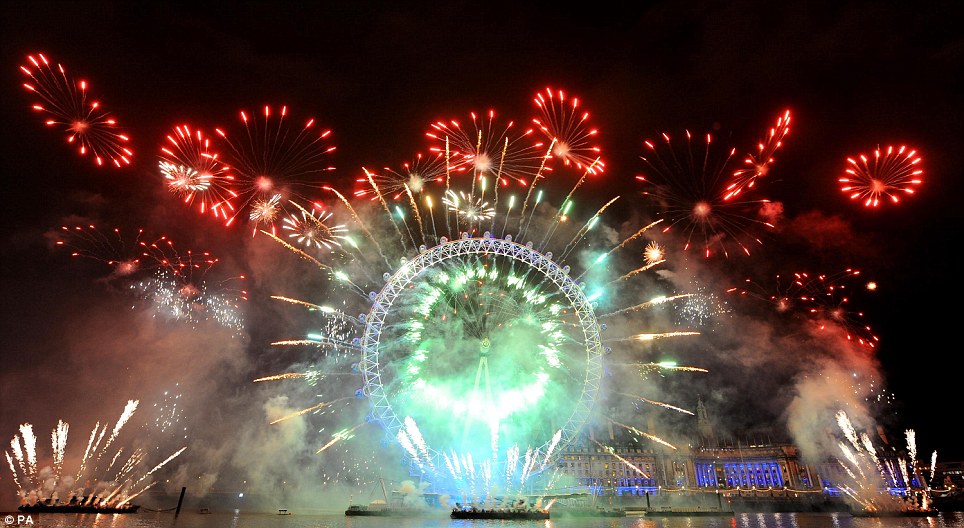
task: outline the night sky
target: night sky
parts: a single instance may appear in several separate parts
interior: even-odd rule
[[[645,173],[643,140],[690,130],[742,148],[753,145],[787,108],[792,112],[792,128],[761,191],[784,208],[780,224],[751,253],[700,259],[690,266],[714,272],[711,285],[726,302],[725,287],[800,271],[833,274],[852,267],[880,286],[852,300],[881,342],[867,358],[892,401],[875,417],[901,449],[903,429],[915,429],[920,458],[962,460],[964,451],[955,431],[961,405],[957,303],[963,293],[957,275],[964,124],[964,21],[950,2],[903,3],[889,2],[642,2],[565,7],[551,3],[445,2],[427,8],[388,2],[267,2],[155,4],[32,1],[5,3],[2,9],[2,154],[4,178],[0,421],[5,446],[22,422],[34,423],[43,453],[49,448],[48,433],[59,418],[71,422],[75,450],[96,420],[115,420],[128,399],[140,399],[146,410],[166,390],[183,391],[183,411],[198,451],[228,461],[211,474],[246,474],[240,459],[266,453],[283,463],[300,464],[270,450],[287,444],[258,445],[267,401],[279,392],[251,384],[250,379],[284,370],[291,361],[267,344],[300,331],[267,296],[316,286],[290,254],[242,229],[226,229],[176,202],[163,188],[156,161],[164,135],[181,122],[200,127],[237,126],[239,109],[281,104],[333,131],[330,183],[350,189],[364,167],[396,166],[424,149],[430,123],[493,109],[524,124],[532,120],[534,95],[550,86],[580,98],[598,132],[607,170],[587,184],[582,200],[617,190],[625,197],[611,220],[616,225],[649,213],[637,174]],[[247,276],[246,337],[161,323],[103,280],[104,268],[77,260],[50,244],[61,225],[89,223],[168,235],[181,248],[207,249],[219,257],[218,274]],[[131,166],[98,168],[63,142],[63,132],[43,126],[19,69],[28,54],[44,53],[90,83],[90,90],[128,131],[135,154]],[[732,346],[771,358],[764,364],[736,354],[695,353],[690,359],[716,373],[667,398],[693,408],[698,392],[729,426],[762,435],[757,410],[725,405],[730,390],[749,400],[786,402],[792,394],[793,366],[809,370],[805,353],[773,360],[786,350],[753,348],[755,326],[742,326],[746,343]],[[836,183],[849,157],[889,145],[910,145],[922,155],[923,183],[916,194],[873,210],[847,198]],[[0,507],[15,504],[6,466],[0,477]],[[218,445],[228,430],[252,451],[243,455]],[[290,431],[289,442],[318,446],[310,431]],[[782,376],[767,368],[779,363]]]

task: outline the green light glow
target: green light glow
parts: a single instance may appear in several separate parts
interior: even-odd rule
[[[581,392],[585,374],[584,339],[577,318],[564,296],[543,276],[502,257],[481,255],[453,258],[422,272],[418,280],[400,293],[382,327],[379,354],[382,384],[392,400],[395,414],[410,417],[432,445],[444,445],[482,459],[492,456],[493,451],[515,445],[523,447],[547,443],[567,419]]]

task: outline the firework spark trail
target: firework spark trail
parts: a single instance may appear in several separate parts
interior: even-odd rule
[[[560,428],[554,435],[551,441],[541,464],[541,468],[545,468],[548,464],[555,448],[560,440],[562,435],[562,431]]]
[[[463,453],[462,466],[467,469],[470,479],[474,487],[475,482],[476,478],[474,461],[471,453]]]
[[[908,462],[901,457],[897,459],[901,475],[903,479],[904,486],[910,488],[912,484],[910,476],[908,472]]]
[[[414,419],[410,417],[405,417],[405,428],[415,447],[417,447],[419,452],[434,473],[435,469],[426,443]]]
[[[334,269],[308,254],[302,250],[285,241],[276,235],[264,230],[260,231],[274,240],[300,257],[310,262],[315,265],[320,269],[333,274]]]
[[[524,460],[522,468],[522,475],[520,479],[520,488],[524,485],[527,480],[529,475],[529,471],[535,458],[533,451],[531,447],[529,447],[526,452],[524,456]]]
[[[48,114],[45,125],[63,128],[67,134],[66,140],[68,144],[77,146],[81,156],[92,155],[97,166],[103,166],[106,160],[117,167],[130,164],[134,153],[128,145],[129,137],[120,131],[114,118],[108,112],[102,111],[99,101],[88,101],[88,84],[85,80],[76,81],[69,77],[61,63],[54,67],[44,54],[38,53],[36,57],[28,54],[27,59],[35,69],[21,65],[20,70],[30,78],[31,82],[24,82],[22,86],[41,100],[32,106],[32,110]]]
[[[617,366],[628,366],[638,368],[641,374],[651,371],[660,370],[667,370],[689,372],[708,372],[708,370],[704,368],[688,366],[679,366],[674,363],[661,362],[657,363],[650,362],[648,363],[631,363],[621,364]]]
[[[609,317],[627,312],[650,308],[653,306],[666,303],[683,298],[691,297],[694,294],[679,294],[671,296],[661,296],[642,303],[624,308],[599,316],[601,318]]]
[[[917,457],[916,432],[910,428],[905,431],[905,440],[908,447],[908,454],[910,458],[910,462],[912,466],[916,467]]]
[[[118,503],[119,507],[125,505],[157,484],[160,481],[154,481],[135,493],[134,493]],[[146,474],[141,480],[155,471],[177,456],[186,449],[186,445],[173,455]]]
[[[859,444],[855,444],[856,453],[848,446],[841,442],[839,446],[845,457],[850,463],[860,474],[860,480],[861,486],[866,479],[866,476],[863,471],[862,464],[857,460],[857,455],[862,449]]]
[[[57,425],[51,434],[51,439],[54,467],[54,478],[59,480],[63,466],[69,425],[60,419]]]
[[[287,297],[282,296],[278,295],[272,295],[271,298],[274,299],[279,300],[293,304],[297,304],[302,305],[310,309],[315,310],[320,310],[323,308],[319,305],[315,304],[309,302]]]
[[[135,481],[135,485],[141,482],[151,475],[164,466],[172,460],[177,457],[187,449],[187,446],[184,446],[164,460],[156,465],[151,470],[147,472],[136,482]]]
[[[658,219],[637,231],[612,248],[600,258],[598,258],[591,263],[582,273],[575,277],[575,280],[579,280],[595,266],[596,264],[605,260],[617,251],[624,248],[630,243],[637,239],[653,227],[654,227],[663,221],[663,219]],[[646,268],[652,267],[653,264],[648,264]],[[660,259],[660,263],[664,261]]]
[[[700,335],[700,332],[692,331],[674,331],[676,332],[654,333],[642,333],[626,337],[609,339],[605,340],[606,343],[614,343],[634,341],[650,341],[674,337],[693,336]]]
[[[483,489],[487,490],[490,489],[491,476],[492,470],[492,460],[484,460],[482,464],[481,470],[483,479]],[[494,501],[496,499],[492,498],[490,499]]]
[[[405,191],[408,197],[411,208],[418,225],[418,231],[423,244],[427,242],[424,226],[418,205],[410,188],[406,184]]]
[[[443,452],[442,454],[445,465],[449,469],[450,473],[454,479],[459,480],[460,476],[456,471],[456,469],[451,459],[448,454]]]
[[[113,443],[124,426],[129,420],[136,410],[139,403],[139,400],[128,400],[124,410],[112,429],[111,433],[103,447],[99,451],[97,457],[97,461],[99,461],[104,453]]]
[[[386,201],[374,179],[374,175],[367,168],[361,167],[378,200],[392,224],[399,238],[400,243],[404,246],[405,245],[404,236],[399,228],[397,223]]]
[[[647,403],[669,409],[674,410],[681,413],[690,415],[694,415],[694,413],[688,410],[669,404],[645,398],[641,396],[632,394],[624,393],[619,393],[627,397],[643,401]]]
[[[644,432],[632,426],[617,422],[611,419],[607,419],[612,423],[625,429],[630,431],[635,434],[639,435],[665,446],[675,450],[677,449],[674,445],[662,439],[657,436]]]
[[[567,213],[568,209],[572,204],[572,198],[577,189],[579,189],[586,180],[588,175],[591,173],[594,167],[600,160],[598,157],[592,164],[588,166],[586,170],[576,183],[562,202],[562,205],[556,213],[550,229],[547,231],[538,247],[540,252],[544,250],[546,246],[552,238],[560,222],[568,218]],[[531,223],[531,215],[527,224],[526,231]]]
[[[335,433],[330,441],[317,450],[315,454],[319,454],[340,441],[350,439],[355,431],[366,423],[362,422],[350,428],[339,431]]]
[[[642,272],[647,271],[660,264],[666,262],[666,259],[656,260],[657,261],[650,262],[645,265],[635,269],[621,276],[617,279],[609,283],[611,284],[619,281],[628,279]]]
[[[89,458],[93,453],[93,448],[98,429],[100,428],[100,422],[97,422],[92,430],[84,453],[81,459],[81,462],[77,476],[74,480],[79,480],[81,475],[84,473]]]
[[[351,397],[344,397],[334,400],[320,403],[285,415],[270,422],[270,426],[289,419],[326,408],[339,402],[351,399]],[[297,377],[301,378],[305,377],[304,374],[291,375],[283,374],[278,376],[274,376],[267,378],[256,379],[255,382],[264,381],[271,379],[288,379]]]
[[[280,374],[258,378],[253,380],[253,382],[260,382],[280,380],[287,379],[301,379],[305,378],[305,373],[283,373]]]
[[[835,414],[837,423],[843,432],[845,436],[850,442],[854,449],[859,450],[861,449],[857,433],[852,423],[847,415],[844,411],[840,410]]]
[[[615,458],[634,470],[638,473],[644,476],[644,478],[650,478],[650,475],[639,468],[627,460],[616,453],[615,449],[609,446],[604,445],[599,442],[594,438],[591,438],[593,442],[597,444],[601,448]]]
[[[14,483],[18,489],[22,489],[19,477],[18,472],[15,466],[13,457],[11,456],[9,451],[5,451],[5,457],[7,461],[12,474]]]
[[[436,142],[444,142],[452,171],[471,173],[472,178],[470,195],[474,196],[474,186],[477,179],[484,177],[491,177],[496,185],[508,185],[510,179],[524,186],[535,173],[542,160],[541,150],[543,145],[540,141],[533,139],[534,129],[519,130],[513,121],[509,121],[504,128],[497,129],[495,110],[490,110],[481,115],[470,111],[472,131],[464,129],[457,120],[437,121],[429,126],[432,130],[424,135]],[[431,152],[441,153],[440,147],[432,147]]]
[[[523,223],[526,218],[526,210],[535,188],[538,181],[545,178],[546,164],[547,160],[551,159],[552,150],[557,140],[553,139],[550,144],[547,152],[543,157],[539,168],[536,172],[528,189],[521,209],[518,230],[520,238],[524,235],[526,230],[523,229]],[[531,218],[532,212],[528,218]]]
[[[608,283],[607,286],[619,281],[628,279],[644,271],[646,271],[662,263],[666,262],[664,249],[657,242],[649,242],[645,248],[643,254],[645,265],[635,269]],[[597,258],[593,264],[602,260]]]
[[[136,449],[134,453],[125,461],[119,470],[116,477],[112,480],[117,481],[127,479],[135,471],[137,467],[144,459],[146,455],[142,450]]]
[[[886,479],[887,473],[876,453],[876,450],[870,438],[866,433],[862,433],[860,436],[861,443],[868,457],[870,458],[880,474]]]
[[[564,261],[570,253],[585,236],[587,232],[593,228],[597,223],[602,213],[620,197],[617,196],[613,198],[597,211],[576,234],[571,241],[567,244],[559,258]]]
[[[420,153],[415,155],[414,161],[402,164],[402,170],[398,171],[387,167],[376,173],[372,173],[372,178],[385,195],[391,195],[392,199],[398,201],[402,196],[403,192],[415,195],[420,195],[427,192],[430,184],[434,181],[439,183],[443,182],[446,168],[446,161],[443,153],[437,153],[433,156],[424,156]],[[376,199],[367,177],[355,180],[363,187],[353,193],[357,197],[364,197],[372,194],[372,200]]]
[[[344,341],[333,338],[319,337],[319,338],[292,340],[282,340],[269,343],[273,346],[316,346],[325,345],[338,346],[355,349],[359,347],[354,346],[349,342]]]
[[[110,471],[113,467],[116,462],[123,452],[125,450],[121,447],[115,454],[108,465],[105,469],[105,471]]]
[[[929,490],[931,484],[930,481],[935,477],[936,471],[936,467],[938,455],[936,450],[932,452],[930,463],[929,472],[927,486]]]
[[[724,200],[729,200],[739,195],[742,191],[751,189],[759,178],[767,176],[774,161],[773,155],[782,145],[783,140],[789,132],[790,118],[790,111],[786,110],[777,120],[776,125],[770,129],[767,137],[758,143],[757,152],[748,154],[744,161],[745,167],[737,170],[733,173],[732,182],[726,189]]]
[[[409,455],[415,463],[419,466],[420,470],[424,470],[424,465],[418,452],[408,433],[401,428],[396,435],[396,439],[403,448]]]
[[[138,448],[125,462],[111,482],[119,483],[112,492],[102,499],[101,503],[108,504],[122,491],[129,488],[131,484],[133,473],[137,466],[144,458],[144,453]],[[118,451],[118,456],[121,454]]]
[[[26,479],[32,483],[36,482],[37,476],[37,457],[36,448],[37,438],[35,435],[31,424],[21,424],[20,429],[26,460]]]
[[[16,461],[19,469],[19,474],[25,479],[25,484],[32,485],[29,472],[28,466],[24,459],[24,454],[20,435],[18,434],[11,440],[10,445],[13,452],[13,457]],[[16,471],[14,471],[15,477],[16,475]]]
[[[339,200],[343,203],[348,210],[351,216],[366,235],[372,242],[388,268],[392,267],[380,244],[360,217],[357,212],[344,195],[335,189],[329,186],[323,186],[322,189],[334,193]]]
[[[519,459],[520,451],[518,446],[512,446],[507,450],[506,471],[506,487],[510,485],[512,478],[515,473]]]

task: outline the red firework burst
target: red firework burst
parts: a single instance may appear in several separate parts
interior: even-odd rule
[[[302,126],[289,127],[287,106],[274,110],[266,105],[260,113],[252,114],[242,110],[240,116],[245,131],[236,135],[220,128],[214,130],[227,144],[224,162],[231,167],[235,177],[237,198],[234,213],[228,220],[229,225],[243,212],[254,223],[253,234],[262,228],[277,232],[276,221],[287,214],[291,200],[311,203],[312,197],[308,195],[324,186],[323,176],[335,168],[328,163],[328,156],[337,148],[329,144],[332,132],[327,129],[319,130],[314,118],[307,118]]]
[[[798,272],[785,276],[778,275],[769,287],[747,279],[742,287],[728,288],[727,293],[769,303],[777,313],[806,317],[815,324],[820,331],[833,327],[843,329],[847,339],[869,349],[876,348],[879,339],[864,320],[864,312],[852,308],[853,297],[862,291],[873,292],[877,287],[875,282],[863,280],[861,271],[850,268],[832,275],[823,274],[815,275],[804,272]]]
[[[591,174],[598,174],[604,171],[605,164],[601,158],[601,148],[593,143],[599,131],[588,124],[589,112],[582,109],[578,97],[567,97],[563,91],[547,88],[535,96],[534,101],[540,112],[540,116],[532,120],[551,143],[550,156],[561,161],[565,167],[574,167],[580,171],[587,171]]]
[[[495,112],[491,110],[481,116],[474,112],[470,113],[471,128],[462,126],[457,120],[439,121],[431,125],[431,130],[425,134],[436,143],[429,151],[445,154],[451,172],[470,173],[475,180],[486,180],[506,187],[511,179],[524,187],[534,179],[542,167],[546,155],[543,144],[534,138],[534,129],[520,130],[511,120],[503,126],[496,124]]]
[[[167,141],[161,148],[159,167],[167,189],[182,200],[186,205],[196,206],[202,214],[209,213],[227,223],[234,214],[234,206],[230,201],[238,196],[232,189],[234,178],[228,166],[220,161],[218,153],[212,150],[210,139],[205,136],[201,130],[193,130],[188,124],[174,127],[174,131],[166,136]]]
[[[91,155],[98,166],[109,164],[119,167],[129,165],[134,154],[129,145],[129,137],[122,132],[113,116],[102,108],[100,102],[89,98],[87,81],[72,79],[61,64],[54,64],[42,53],[27,56],[28,65],[21,65],[20,70],[31,79],[22,86],[37,97],[38,101],[32,105],[32,109],[47,116],[44,122],[47,126],[58,127],[65,131],[68,144],[76,146],[82,156]]]
[[[724,179],[735,153],[735,149],[724,150],[717,148],[710,134],[705,134],[705,144],[694,146],[693,136],[686,130],[684,146],[672,144],[669,134],[664,133],[660,142],[644,141],[648,155],[641,157],[653,171],[649,174],[636,177],[650,186],[642,194],[652,197],[659,208],[658,215],[664,219],[664,233],[678,229],[681,233],[684,252],[697,247],[706,259],[715,254],[729,255],[728,246],[735,246],[749,256],[751,243],[762,244],[761,238],[754,232],[753,227],[774,228],[768,218],[773,214],[767,207],[769,199],[741,200],[728,199],[727,183]]]
[[[889,146],[884,149],[876,149],[871,158],[861,153],[856,158],[847,158],[846,174],[838,179],[841,185],[841,190],[852,200],[862,201],[864,206],[876,208],[886,199],[894,204],[899,203],[901,197],[913,195],[920,184],[923,171],[920,166],[921,158],[914,149],[903,146],[897,147]]]

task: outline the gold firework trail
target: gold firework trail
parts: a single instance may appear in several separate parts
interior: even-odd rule
[[[661,444],[672,449],[676,450],[677,448],[668,442],[654,435],[640,431],[634,427],[614,421],[610,419],[609,421],[615,425],[622,427],[636,434],[647,438],[651,440]]]
[[[607,317],[630,311],[635,311],[652,307],[653,306],[666,303],[675,300],[692,296],[694,294],[680,294],[672,296],[664,296],[658,297],[646,302],[625,308],[600,316],[601,317]]]
[[[636,395],[624,393],[619,393],[625,396],[636,399],[655,405],[680,412],[685,414],[694,415],[691,411],[662,402],[652,400]]]
[[[328,402],[323,402],[307,408],[296,411],[270,422],[270,426],[285,420],[319,410],[344,400],[350,399],[349,397],[345,397]]]
[[[363,422],[356,425],[349,429],[340,431],[334,434],[331,440],[323,446],[316,451],[316,455],[321,453],[333,445],[340,441],[349,439],[353,436],[352,433],[366,423]]]
[[[647,478],[650,478],[650,475],[639,468],[624,458],[618,455],[613,448],[604,445],[599,442],[593,438],[591,438],[597,445],[606,451],[611,455]]]

